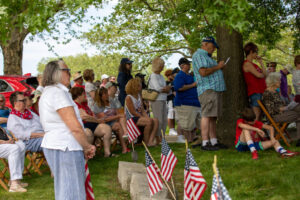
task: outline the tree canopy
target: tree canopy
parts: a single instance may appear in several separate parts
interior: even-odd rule
[[[216,33],[216,26],[221,25],[240,32],[246,40],[252,39],[259,44],[265,45],[269,49],[275,48],[277,43],[282,37],[282,30],[292,26],[296,27],[299,5],[295,1],[289,0],[284,1],[280,0],[227,0],[229,1],[217,0],[214,1],[206,0],[197,1],[193,0],[133,0],[122,0],[118,2],[113,13],[95,26],[93,30],[88,32],[82,36],[90,42],[105,51],[130,52],[133,57],[141,63],[142,67],[146,67],[153,56],[168,56],[174,53],[178,53],[186,57],[190,57],[196,49],[200,47],[202,38]],[[296,34],[297,31],[293,30],[291,39],[295,42],[293,50],[299,49],[299,34]]]

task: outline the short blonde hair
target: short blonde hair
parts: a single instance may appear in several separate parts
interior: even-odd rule
[[[127,94],[134,95],[139,93],[140,91],[139,92],[140,88],[139,89],[138,85],[141,84],[141,79],[139,78],[136,78],[129,80],[127,84],[126,85],[125,90]]]
[[[163,67],[165,63],[164,60],[159,57],[157,57],[153,59],[152,64],[152,70],[153,72],[157,72],[160,71],[160,67]]]
[[[267,87],[270,87],[274,85],[279,82],[281,78],[281,74],[278,72],[273,72],[271,73],[267,76],[266,81]]]

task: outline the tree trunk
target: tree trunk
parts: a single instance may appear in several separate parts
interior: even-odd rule
[[[223,70],[227,90],[223,93],[223,115],[218,119],[217,124],[217,130],[218,138],[225,144],[230,146],[234,145],[235,138],[235,134],[236,122],[239,117],[239,113],[244,109],[247,104],[246,86],[242,72],[242,64],[244,59],[243,50],[243,40],[242,36],[239,32],[235,31],[231,31],[231,33],[229,28],[219,26],[216,30],[217,42],[220,47],[217,52],[218,60],[222,60],[226,61],[229,56],[230,60]]]
[[[4,43],[1,42],[1,46],[3,54],[4,60],[4,74],[13,74],[22,75],[22,67],[23,47],[23,42],[27,34],[27,31],[23,29],[22,31],[18,28],[14,28],[16,29],[9,33],[11,33],[10,38]]]

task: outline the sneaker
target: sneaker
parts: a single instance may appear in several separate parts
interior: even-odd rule
[[[229,148],[225,145],[221,143],[218,143],[212,146],[217,147],[220,149],[227,149]]]
[[[255,152],[252,152],[252,158],[253,160],[257,160],[258,159],[258,155],[257,151],[253,151]]]
[[[14,185],[10,187],[9,192],[27,192],[27,189],[26,189],[22,187],[20,186],[22,185],[15,184]]]
[[[284,152],[286,153],[282,153],[281,156],[283,158],[289,158],[295,156],[295,154],[293,153]]]
[[[201,149],[205,151],[215,151],[219,150],[219,147],[215,146],[212,146],[210,142],[205,145],[206,146],[201,146]]]
[[[288,154],[289,153],[294,153],[295,155],[299,155],[300,153],[300,152],[295,152],[288,150],[286,150]]]
[[[177,138],[176,144],[177,143],[185,143],[185,137],[183,135],[179,135]]]
[[[299,139],[296,144],[297,147],[300,147],[300,139]]]
[[[23,182],[19,182],[19,185],[24,188],[27,187],[28,187],[28,183]],[[11,185],[11,181],[9,181],[8,184],[9,188]]]
[[[178,135],[174,128],[173,128],[169,130],[169,134],[170,136],[174,136]]]

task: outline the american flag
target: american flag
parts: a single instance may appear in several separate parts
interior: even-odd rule
[[[127,119],[126,126],[127,124],[128,134],[128,139],[130,143],[134,141],[137,137],[141,135],[141,133],[136,124],[135,123],[132,118],[128,120]]]
[[[219,186],[218,188],[218,185],[216,175],[214,175],[213,178],[212,188],[211,195],[211,199],[209,200],[231,200],[231,197],[230,197],[228,192],[225,186],[222,181],[221,177],[218,175],[219,183],[220,188]],[[219,174],[219,172],[217,172],[218,174]]]
[[[190,149],[188,149],[186,155],[185,167],[184,172],[184,199],[187,200],[200,200],[205,191],[207,186],[207,184],[197,164],[194,159]]]
[[[88,200],[93,200],[95,199],[93,190],[91,182],[91,179],[88,166],[87,161],[85,161],[85,170],[86,178],[85,182],[86,198]]]
[[[174,169],[177,163],[177,159],[167,143],[163,137],[162,141],[161,152],[161,171],[163,176],[166,181],[168,181],[170,180]]]
[[[147,151],[145,153],[145,158],[146,166],[147,176],[149,187],[150,192],[151,196],[158,192],[162,189],[163,184],[161,179],[160,179],[158,170],[159,170],[157,166],[153,161],[149,155]]]

